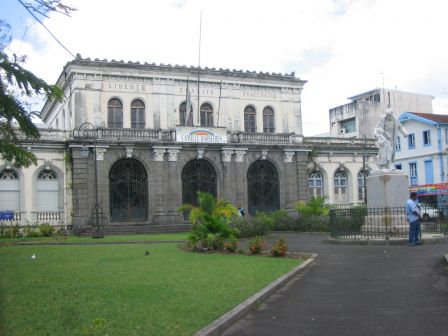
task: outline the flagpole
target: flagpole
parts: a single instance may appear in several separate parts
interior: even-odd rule
[[[194,126],[193,119],[193,111],[191,103],[191,93],[189,89],[189,79],[187,76],[187,80],[186,99],[186,126]]]
[[[198,63],[198,106],[198,124],[200,125],[201,120],[200,117],[200,70],[201,52],[201,41],[202,23],[202,10],[200,13],[199,41]]]
[[[220,109],[221,96],[222,88],[222,81],[221,79],[220,86],[219,96],[218,105],[217,118],[217,122],[216,126],[219,127],[219,123]]]

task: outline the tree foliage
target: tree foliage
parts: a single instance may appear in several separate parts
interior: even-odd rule
[[[302,218],[308,218],[314,216],[327,216],[329,212],[329,207],[325,202],[325,197],[312,197],[311,199],[306,202],[300,201],[297,204],[296,209],[299,213]]]
[[[210,239],[210,246],[207,247],[219,248],[222,244],[223,240],[236,235],[237,232],[230,225],[230,219],[237,217],[237,209],[228,202],[223,200],[216,200],[214,196],[209,193],[198,192],[198,201],[199,203],[198,207],[187,204],[183,205],[178,211],[190,211],[189,218],[193,226],[192,231],[189,236],[190,241],[195,245],[200,241],[204,247]]]
[[[35,155],[21,145],[20,139],[24,137],[31,139],[35,139],[39,138],[39,132],[32,119],[33,113],[30,108],[26,103],[27,98],[38,96],[44,96],[48,99],[63,100],[63,93],[61,89],[55,85],[50,85],[30,71],[25,68],[24,65],[26,60],[26,56],[19,56],[8,50],[11,41],[10,26],[4,21],[0,19],[0,154],[3,159],[13,163],[17,167],[27,167],[38,162]],[[56,12],[68,15],[74,9],[68,6],[63,5],[61,0],[35,0],[25,2],[19,1],[24,7],[46,17],[51,12]]]

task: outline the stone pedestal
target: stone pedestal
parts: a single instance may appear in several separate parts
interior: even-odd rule
[[[408,180],[408,175],[400,171],[375,171],[368,177],[366,182],[367,190],[367,206],[369,213],[366,217],[361,231],[366,234],[371,233],[404,234],[408,233],[408,225],[405,214],[405,206],[406,202],[409,197]]]

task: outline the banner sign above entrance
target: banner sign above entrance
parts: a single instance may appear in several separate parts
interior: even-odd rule
[[[207,143],[227,143],[227,132],[225,128],[215,128],[193,127],[176,127],[176,142],[184,142]]]

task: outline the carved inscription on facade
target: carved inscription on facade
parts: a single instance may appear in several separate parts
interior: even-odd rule
[[[280,99],[279,95],[275,93],[264,92],[248,91],[243,91],[242,95],[243,97],[256,98],[263,98],[267,99],[276,100]]]
[[[110,83],[106,83],[106,88],[112,90],[122,91],[135,92],[143,92],[147,91],[144,89],[146,89],[144,84],[128,83],[116,83],[108,82]]]
[[[219,90],[206,88],[200,88],[200,90],[199,91],[201,96],[219,96]],[[196,95],[197,97],[197,88],[191,87],[190,85],[189,90],[192,96]],[[184,95],[186,94],[186,87],[180,87],[179,89],[181,94]]]

